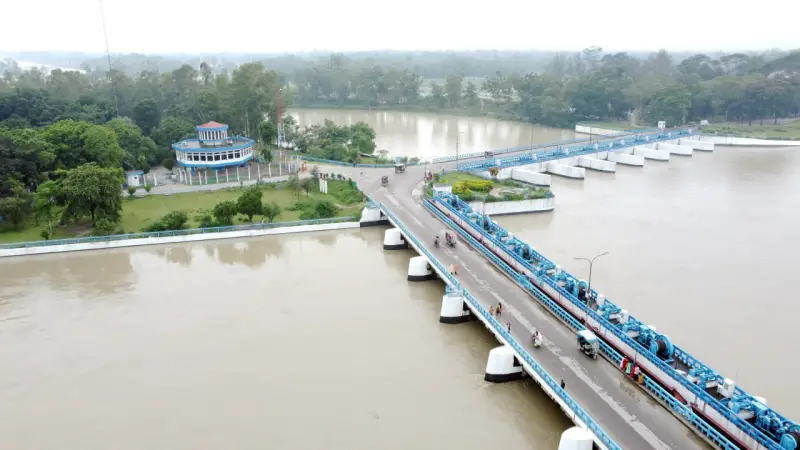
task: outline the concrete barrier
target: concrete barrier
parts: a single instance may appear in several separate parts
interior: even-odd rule
[[[669,161],[670,157],[670,152],[663,150],[658,150],[645,147],[641,146],[635,146],[632,154],[636,155],[641,156],[647,159],[662,161]]]
[[[703,151],[714,151],[714,142],[709,142],[690,139],[680,139],[678,143],[679,145],[692,147],[694,150]]]
[[[612,161],[602,160],[595,158],[587,156],[582,156],[577,158],[577,166],[593,170],[605,172],[616,172],[616,163]]]
[[[657,144],[657,149],[660,150],[667,151],[672,154],[683,156],[692,156],[693,152],[693,148],[691,147],[661,142]]]
[[[585,178],[585,169],[559,163],[551,162],[547,162],[547,171],[552,174],[558,175],[569,178],[577,179],[581,179]]]
[[[732,146],[748,146],[755,147],[759,146],[770,147],[796,147],[800,146],[800,141],[776,140],[770,140],[750,138],[731,137],[703,135],[698,138],[702,141],[715,143],[715,145]]]
[[[624,133],[624,131],[593,127],[584,125],[575,125],[575,131],[579,133],[594,135],[600,135],[605,136]]]
[[[131,239],[47,246],[7,249],[0,250],[0,257],[23,256],[40,254],[70,252],[74,251],[95,250],[150,245],[201,241],[249,237],[317,231],[360,228],[359,222],[345,222],[324,224],[304,225],[266,229],[257,229],[225,232],[196,234],[136,239]]]
[[[555,197],[515,201],[492,202],[488,203],[478,202],[470,202],[469,205],[477,212],[489,214],[490,216],[499,215],[504,215],[528,213],[552,211],[555,205]]]
[[[551,176],[534,170],[528,169],[526,166],[512,168],[511,179],[526,183],[541,186],[551,186]]]
[[[631,166],[642,167],[644,164],[644,157],[640,155],[631,155],[619,153],[609,152],[607,154],[607,160],[612,161],[619,164]]]

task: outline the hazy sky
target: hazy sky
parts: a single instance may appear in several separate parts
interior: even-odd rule
[[[663,48],[671,50],[751,50],[800,47],[800,29],[797,25],[800,1],[794,0],[771,0],[739,3],[729,0],[682,0],[662,1],[622,0],[494,0],[490,1],[416,0],[387,1],[345,0],[301,0],[296,2],[263,0],[103,0],[111,52],[167,53],[172,52],[284,52],[314,50],[451,49],[532,49],[577,50],[593,45],[608,49],[649,50]],[[47,50],[76,51],[105,51],[98,0],[1,0],[0,8],[0,51]]]

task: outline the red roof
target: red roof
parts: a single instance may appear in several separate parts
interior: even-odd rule
[[[227,127],[227,125],[226,124],[222,124],[214,121],[210,121],[202,125],[200,125],[196,128],[202,129],[207,128],[220,128]]]

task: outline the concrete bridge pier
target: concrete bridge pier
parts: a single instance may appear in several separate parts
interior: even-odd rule
[[[447,324],[456,324],[470,321],[472,314],[463,296],[457,292],[448,292],[443,296],[439,322]]]
[[[521,364],[517,359],[511,347],[505,345],[492,349],[489,353],[484,380],[489,382],[500,383],[522,379],[527,375]]]
[[[514,180],[539,186],[551,186],[551,176],[547,174],[541,173],[537,170],[531,169],[527,166],[525,166],[512,168],[511,177]]]
[[[631,154],[644,157],[646,159],[661,161],[669,161],[670,157],[670,153],[667,151],[654,149],[642,146],[634,146]]]
[[[406,249],[409,247],[407,242],[399,229],[396,228],[386,229],[385,233],[383,246],[384,250],[395,250]]]
[[[659,143],[651,145],[655,145],[657,150],[667,151],[671,154],[683,156],[692,156],[693,152],[693,148],[689,146],[679,145],[675,144],[677,143],[660,142]],[[674,140],[676,141],[671,142],[678,142],[678,140]]]
[[[561,436],[559,443],[558,450],[593,450],[593,439],[590,433],[586,429],[575,426],[564,431]]]
[[[603,160],[587,156],[581,156],[577,158],[577,165],[580,167],[592,170],[603,172],[616,172],[616,163],[612,161]]]
[[[408,281],[422,281],[433,280],[437,278],[437,275],[431,266],[426,257],[422,256],[417,256],[409,259],[408,276]]]
[[[685,139],[681,138],[683,139],[679,139],[678,144],[682,146],[686,146],[691,147],[695,150],[700,151],[714,151],[714,142],[703,141],[690,139]]]
[[[614,162],[618,164],[637,167],[644,167],[644,157],[640,155],[620,153],[616,152],[606,152],[607,156],[607,160]]]
[[[572,165],[567,164],[558,162],[548,162],[546,167],[548,173],[568,178],[577,179],[585,179],[585,169],[580,167],[576,167]]]
[[[372,226],[385,225],[389,224],[388,218],[386,217],[377,205],[369,203],[362,210],[360,221],[360,227],[367,227]]]

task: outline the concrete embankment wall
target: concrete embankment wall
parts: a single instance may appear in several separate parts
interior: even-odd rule
[[[715,145],[732,146],[746,146],[755,147],[759,146],[770,147],[800,147],[800,141],[774,140],[757,139],[751,138],[729,137],[719,136],[701,135],[698,140],[715,143]]]
[[[21,256],[78,251],[107,249],[137,246],[188,242],[249,237],[317,231],[360,228],[359,222],[347,222],[343,223],[337,223],[306,225],[265,229],[246,230],[214,233],[208,233],[135,239],[55,245],[0,250],[0,257]]]
[[[555,206],[555,197],[525,200],[515,201],[491,202],[490,203],[476,202],[469,203],[473,210],[491,215],[503,215],[527,213],[552,211]]]
[[[640,155],[633,155],[622,153],[610,152],[606,152],[608,162],[611,161],[619,164],[640,167],[644,165],[644,157]]]
[[[502,180],[512,179],[521,182],[539,186],[551,186],[551,175],[540,173],[546,169],[545,164],[534,164],[532,165],[522,166],[502,169],[498,172],[497,179]],[[475,173],[480,177],[488,179],[492,178],[488,171],[484,171]]]
[[[579,133],[595,135],[600,135],[604,136],[625,133],[621,130],[616,130],[601,128],[594,127],[586,125],[575,125],[575,131]]]

